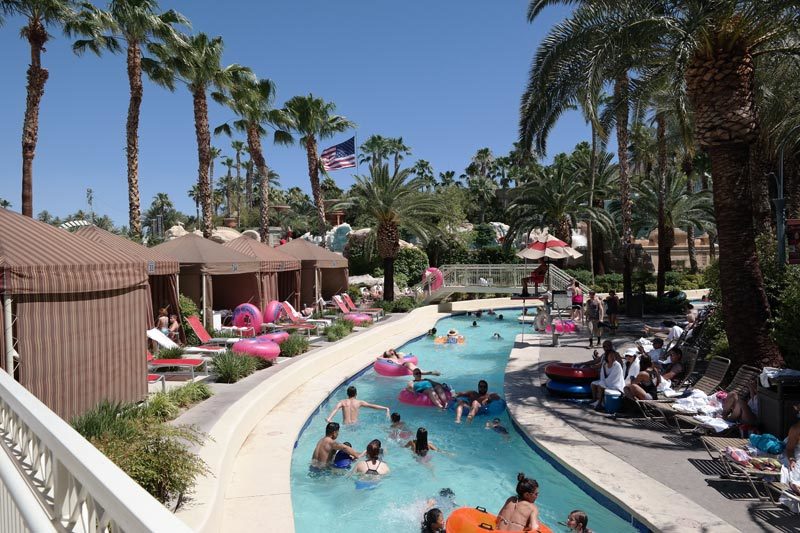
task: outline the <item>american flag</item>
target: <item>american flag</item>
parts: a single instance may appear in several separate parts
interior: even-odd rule
[[[328,148],[321,153],[321,160],[323,167],[326,171],[356,167],[355,146],[354,136],[353,138]]]

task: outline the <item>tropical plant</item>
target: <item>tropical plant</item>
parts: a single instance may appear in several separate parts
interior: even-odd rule
[[[127,58],[127,70],[130,94],[126,127],[126,149],[129,209],[129,230],[132,238],[137,239],[141,237],[141,226],[138,169],[139,165],[139,143],[138,132],[140,111],[143,95],[142,70],[142,50],[149,42],[176,39],[174,25],[189,25],[188,20],[173,10],[158,14],[158,3],[154,0],[111,0],[106,12],[88,3],[83,3],[81,12],[65,27],[69,33],[88,37],[74,42],[73,50],[80,55],[89,50],[99,55],[104,51],[115,53],[122,51],[121,41],[125,42]]]
[[[314,204],[316,208],[318,229],[320,235],[324,235],[326,226],[325,217],[325,208],[321,191],[319,175],[322,167],[318,152],[317,140],[329,138],[336,134],[355,127],[354,123],[342,116],[334,114],[336,108],[335,104],[310,95],[304,96],[296,96],[287,101],[283,110],[289,117],[289,124],[290,130],[300,135],[300,140],[306,151],[308,166],[308,170]]]
[[[196,137],[198,150],[198,180],[200,197],[203,208],[203,237],[210,238],[213,228],[213,211],[209,178],[209,168],[211,164],[211,139],[208,121],[207,91],[212,88],[222,89],[230,87],[252,75],[249,69],[236,64],[223,67],[221,63],[223,44],[221,37],[211,38],[203,33],[191,36],[181,36],[179,40],[151,44],[147,47],[157,60],[143,59],[143,68],[155,82],[174,91],[176,81],[184,83],[192,94]]]
[[[285,111],[274,108],[276,86],[270,79],[259,79],[252,76],[241,80],[236,85],[224,90],[213,93],[213,99],[229,108],[240,118],[231,125],[226,123],[214,129],[215,134],[224,133],[231,136],[233,128],[245,134],[250,155],[255,165],[255,169],[259,178],[259,231],[263,242],[268,242],[269,214],[269,196],[271,172],[266,163],[260,138],[266,133],[265,125],[275,128],[273,139],[276,144],[289,144],[293,141],[288,129],[295,125],[291,117]]]
[[[483,224],[485,220],[485,215],[488,208],[496,196],[497,185],[494,180],[487,176],[478,174],[476,175],[471,175],[467,177],[467,185],[470,196],[474,201],[477,209],[480,223]]]
[[[420,193],[421,184],[418,178],[409,179],[411,175],[411,169],[402,169],[395,173],[390,173],[388,163],[378,166],[370,164],[370,174],[366,176],[356,176],[356,181],[346,202],[339,204],[343,207],[355,207],[372,222],[373,230],[370,235],[374,237],[378,253],[383,260],[384,268],[384,299],[391,301],[394,297],[394,262],[399,251],[400,230],[404,230],[412,235],[427,237],[431,229],[424,221],[425,217],[438,216],[443,210],[442,204],[437,200],[436,195]]]
[[[0,198],[0,208],[9,209],[12,207],[12,203],[4,198]],[[42,211],[45,212],[47,211]]]
[[[237,211],[241,218],[242,204],[242,191],[247,192],[245,185],[241,178],[242,159],[241,158],[242,154],[246,152],[247,148],[246,144],[243,141],[235,140],[231,142],[231,147],[233,148],[235,155],[236,183],[236,188],[238,192],[237,199]]]
[[[257,362],[255,357],[244,355],[238,355],[230,351],[227,351],[220,354],[213,356],[211,363],[212,370],[216,376],[217,382],[224,383],[234,383],[253,373],[257,367]]]
[[[585,42],[589,35],[603,36],[603,49],[623,48],[623,44],[631,45],[624,56],[647,76],[647,70],[666,72],[676,86],[685,83],[690,109],[694,117],[696,141],[710,156],[714,187],[714,197],[720,253],[719,257],[722,304],[726,318],[725,327],[736,362],[780,366],[783,360],[769,333],[770,308],[765,293],[763,276],[756,256],[751,187],[742,169],[749,169],[749,147],[755,143],[758,127],[754,87],[760,56],[796,54],[800,48],[796,20],[798,1],[772,0],[749,2],[719,0],[712,2],[673,2],[667,10],[657,2],[594,2],[581,4],[571,15],[569,23],[560,25],[561,33]],[[560,45],[557,52],[562,59],[577,59],[576,50]],[[602,64],[605,57],[594,55],[590,62]],[[551,2],[535,2],[537,9]],[[581,47],[581,53],[598,52]],[[748,328],[741,328],[742,323],[750,324]],[[572,64],[578,71],[582,65]]]
[[[436,186],[436,180],[430,163],[425,160],[418,160],[412,168],[412,172],[419,178],[422,184],[422,189],[431,193]]]
[[[293,357],[301,354],[307,351],[310,347],[310,342],[306,335],[292,334],[280,345],[280,352],[282,357]]]
[[[32,191],[33,175],[33,162],[38,140],[40,102],[44,93],[44,88],[49,76],[48,70],[42,67],[41,56],[51,36],[48,32],[48,27],[62,28],[75,16],[73,0],[0,0],[0,15],[20,16],[27,22],[20,32],[20,36],[29,42],[31,60],[27,73],[26,104],[22,135],[22,155],[21,212],[24,216],[33,217],[33,195]]]

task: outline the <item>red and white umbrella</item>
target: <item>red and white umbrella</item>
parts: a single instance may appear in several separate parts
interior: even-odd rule
[[[544,234],[538,239],[530,243],[523,249],[516,254],[519,257],[535,260],[543,258],[554,259],[578,258],[583,255],[575,250],[566,243],[548,234]]]

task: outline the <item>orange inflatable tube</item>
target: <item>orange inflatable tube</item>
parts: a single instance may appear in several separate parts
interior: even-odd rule
[[[483,533],[487,531],[493,531],[498,533],[509,532],[506,530],[501,530],[495,529],[496,520],[496,516],[487,512],[482,508],[470,508],[464,507],[455,510],[446,521],[446,533]],[[552,533],[551,529],[540,522],[538,532],[541,533]]]

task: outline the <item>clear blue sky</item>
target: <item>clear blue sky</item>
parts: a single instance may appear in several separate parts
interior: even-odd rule
[[[408,164],[420,158],[430,161],[436,172],[451,170],[461,173],[476,150],[487,145],[496,154],[506,154],[517,137],[518,105],[535,47],[548,29],[568,12],[562,8],[549,8],[533,26],[524,21],[527,1],[423,0],[402,3],[368,0],[343,1],[161,0],[163,9],[174,8],[192,20],[193,30],[225,38],[225,63],[240,63],[277,82],[279,105],[294,95],[312,93],[336,104],[339,112],[358,124],[357,137],[359,144],[370,135],[401,136],[414,152]],[[85,189],[94,189],[95,212],[110,215],[117,225],[127,224],[127,190],[124,146],[128,91],[124,55],[74,56],[67,38],[55,33],[42,60],[50,74],[41,108],[39,141],[34,167],[34,213],[46,209],[59,217],[86,207]],[[182,86],[172,94],[146,81],[140,128],[140,191],[144,210],[157,192],[167,192],[181,211],[194,213],[194,204],[185,194],[197,178],[197,160],[191,97]],[[0,86],[0,177],[0,195],[20,210],[21,155],[20,143],[29,48],[18,36],[23,20],[11,18],[0,30],[0,49],[4,50],[3,82]],[[283,188],[298,185],[308,190],[305,151],[297,147],[279,147],[265,142],[267,163],[280,174]],[[550,156],[588,138],[587,130],[577,112],[561,119],[549,142]],[[209,113],[212,128],[232,116],[213,102]],[[352,184],[352,172],[345,170],[331,173],[343,189]],[[231,155],[229,138],[217,137],[211,141]],[[350,137],[344,134],[322,144],[322,148]]]

